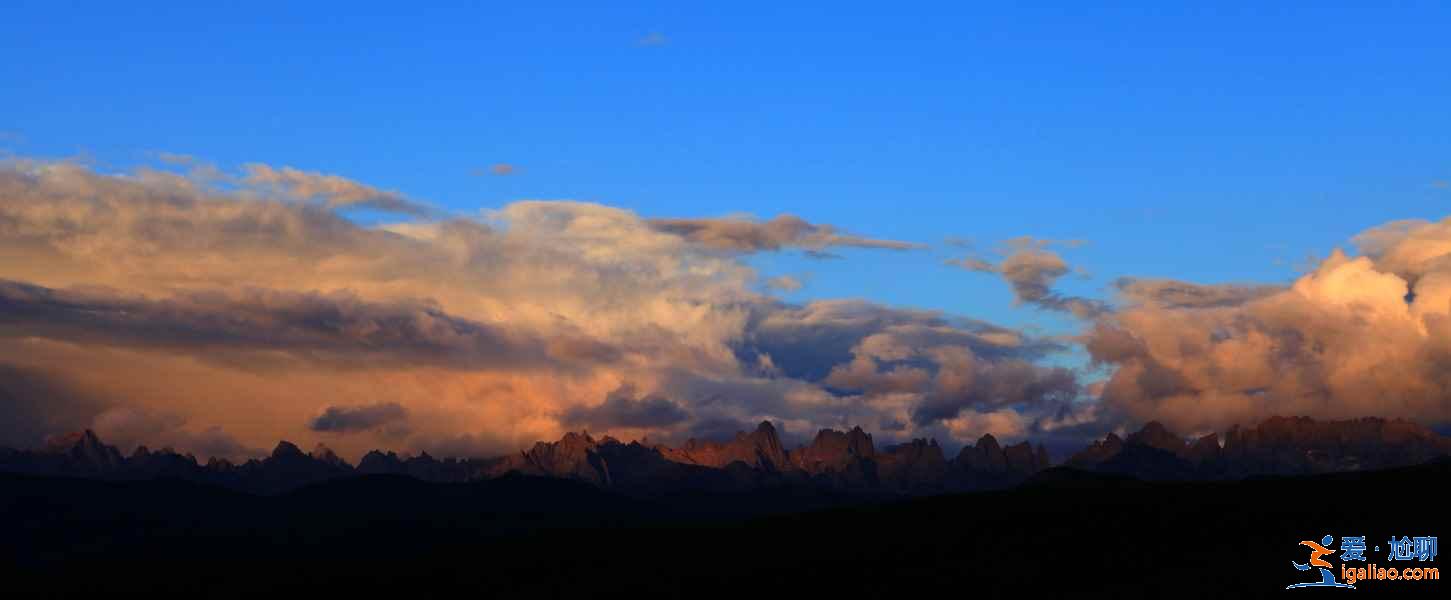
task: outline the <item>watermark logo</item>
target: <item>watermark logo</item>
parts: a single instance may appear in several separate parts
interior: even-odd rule
[[[1403,564],[1408,562],[1423,563],[1436,561],[1437,555],[1437,538],[1433,536],[1412,536],[1391,537],[1388,542],[1389,549],[1385,554],[1387,562],[1401,565],[1385,567],[1367,560],[1367,536],[1341,536],[1339,550],[1332,549],[1336,537],[1326,534],[1319,541],[1303,540],[1298,545],[1308,548],[1309,556],[1307,562],[1290,561],[1297,571],[1314,571],[1319,577],[1319,581],[1307,581],[1289,585],[1286,589],[1325,587],[1356,589],[1356,582],[1377,581],[1422,581],[1439,579],[1439,568],[1431,566]],[[1337,580],[1336,565],[1326,558],[1332,558],[1340,561]],[[1381,546],[1375,545],[1373,552],[1381,552]]]
[[[1292,561],[1294,568],[1300,571],[1307,571],[1317,567],[1321,580],[1314,582],[1306,582],[1289,585],[1286,589],[1314,587],[1334,587],[1356,589],[1353,584],[1338,582],[1332,569],[1335,565],[1323,559],[1324,556],[1331,555],[1336,551],[1326,547],[1333,543],[1334,537],[1326,534],[1319,543],[1307,540],[1298,543],[1302,546],[1310,547],[1310,556],[1308,561],[1304,564]]]

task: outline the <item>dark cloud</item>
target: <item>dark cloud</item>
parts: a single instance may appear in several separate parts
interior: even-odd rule
[[[1034,360],[1065,350],[1066,346],[1051,340],[1033,338],[1014,330],[971,319],[949,316],[936,311],[895,308],[858,300],[832,300],[814,302],[800,306],[785,304],[760,304],[752,307],[752,318],[738,351],[747,360],[759,354],[768,355],[783,375],[813,381],[821,381],[828,377],[834,368],[852,360],[854,347],[876,334],[890,334],[891,339],[918,346],[959,345],[989,359],[1014,358]]]
[[[759,314],[748,328],[742,351],[766,356],[779,374],[823,385],[835,396],[816,400],[809,411],[779,412],[791,403],[771,404],[772,394],[738,388],[726,394],[733,398],[757,398],[750,405],[763,415],[806,416],[813,422],[837,424],[891,420],[912,425],[919,432],[949,420],[954,431],[981,423],[1015,425],[1030,417],[982,416],[977,412],[1023,411],[1028,415],[1076,396],[1080,388],[1072,370],[1037,366],[1036,362],[1068,348],[1060,342],[1029,337],[1017,331],[934,312],[891,308],[858,301],[827,301],[800,306],[774,305],[757,307]],[[882,415],[884,407],[898,407]],[[790,392],[776,387],[777,394]]]
[[[659,384],[660,393],[681,403],[698,419],[728,418],[750,423],[765,415],[784,418],[835,420],[830,416],[819,412],[820,408],[802,400],[826,398],[830,395],[811,382],[790,378],[774,378],[698,373],[680,369],[674,369],[667,372]]]
[[[1058,367],[1044,367],[1021,361],[1007,361],[992,363],[962,361],[945,365],[936,378],[934,389],[912,410],[911,419],[920,426],[956,418],[965,410],[984,412],[1003,407],[1040,407],[1044,405],[1066,402],[1077,396],[1080,388],[1075,374],[1069,369]]]
[[[76,342],[222,352],[268,351],[341,367],[388,363],[421,363],[467,367],[525,368],[555,361],[559,354],[571,359],[612,359],[609,349],[589,340],[537,340],[492,326],[449,315],[428,302],[366,302],[345,291],[325,294],[262,290],[181,292],[161,300],[123,295],[104,289],[58,290],[0,278],[0,337],[37,337]]]
[[[614,428],[634,428],[643,429],[666,428],[676,425],[690,418],[689,413],[678,404],[658,395],[637,396],[634,386],[624,385],[608,394],[603,403],[593,406],[572,408],[564,414],[562,421],[569,424],[589,426],[596,429],[607,430]]]
[[[349,406],[328,406],[324,408],[307,423],[307,428],[313,431],[323,432],[348,433],[372,430],[406,421],[409,412],[401,404],[389,402],[369,405]]]

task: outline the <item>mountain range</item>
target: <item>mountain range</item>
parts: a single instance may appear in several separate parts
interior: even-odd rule
[[[431,482],[461,482],[496,479],[512,473],[578,481],[636,496],[689,492],[735,492],[786,487],[805,487],[854,495],[915,495],[1012,487],[1034,478],[1064,477],[1064,471],[1085,471],[1150,480],[1217,480],[1375,470],[1420,464],[1451,453],[1451,440],[1413,422],[1372,418],[1321,422],[1306,417],[1274,417],[1248,428],[1232,427],[1222,439],[1214,433],[1191,440],[1153,421],[1123,438],[1112,432],[1075,454],[1052,473],[1041,473],[1053,466],[1044,447],[1022,442],[1003,447],[990,433],[949,459],[936,441],[923,439],[877,448],[871,435],[858,427],[847,431],[821,429],[810,444],[787,450],[769,421],[725,441],[690,440],[680,447],[641,444],[571,432],[554,442],[539,442],[527,450],[495,458],[439,459],[426,454],[407,456],[373,450],[353,466],[321,444],[308,453],[288,441],[280,442],[268,457],[237,464],[214,458],[203,463],[191,455],[139,447],[127,457],[89,430],[53,439],[46,447],[32,450],[0,449],[0,471],[113,480],[178,479],[254,493],[276,494],[319,482],[361,475],[400,475]]]

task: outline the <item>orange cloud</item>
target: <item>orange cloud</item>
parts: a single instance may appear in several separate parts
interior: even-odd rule
[[[901,249],[913,244],[846,235],[832,227],[785,216],[763,223],[745,220],[647,220],[629,211],[597,204],[559,201],[516,202],[477,219],[453,217],[425,221],[404,196],[334,176],[253,164],[237,177],[213,168],[181,175],[154,170],[109,176],[72,163],[14,162],[0,174],[0,404],[23,417],[0,431],[14,445],[82,426],[103,427],[124,438],[239,454],[288,438],[308,446],[317,440],[353,457],[374,446],[501,453],[580,427],[663,440],[700,433],[718,424],[772,420],[799,432],[852,423],[895,422],[908,437],[930,425],[913,413],[928,402],[940,411],[1002,410],[1001,399],[1031,405],[1051,395],[1029,363],[1062,349],[1011,330],[934,313],[835,300],[794,306],[754,291],[760,279],[738,253],[787,247],[815,249],[837,246]],[[350,205],[397,210],[405,220],[366,228],[336,213]],[[960,346],[972,354],[971,367],[949,349]],[[924,342],[915,354],[897,347]]]
[[[1180,431],[1211,430],[1275,415],[1312,415],[1319,418],[1400,417],[1427,422],[1444,422],[1451,415],[1451,281],[1451,222],[1431,223],[1417,221],[1393,223],[1369,230],[1354,239],[1364,254],[1355,258],[1337,250],[1289,286],[1196,285],[1179,282],[1125,280],[1119,284],[1127,306],[1095,326],[1084,338],[1093,359],[1117,368],[1101,392],[1105,407],[1138,420],[1157,419]]]

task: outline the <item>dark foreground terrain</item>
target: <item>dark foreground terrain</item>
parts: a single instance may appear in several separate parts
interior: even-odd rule
[[[1374,472],[1215,482],[1143,482],[1111,475],[1054,468],[1011,490],[868,503],[818,490],[785,487],[740,493],[642,499],[625,497],[584,483],[513,475],[477,483],[429,483],[401,476],[365,476],[324,482],[277,496],[258,496],[176,479],[116,482],[0,474],[0,557],[8,590],[35,590],[15,597],[81,596],[238,597],[284,594],[507,597],[631,595],[642,598],[699,596],[804,597],[843,593],[870,598],[926,594],[955,597],[1024,595],[1044,591],[1126,597],[1256,597],[1269,594],[1386,594],[1445,598],[1443,581],[1363,581],[1357,590],[1282,589],[1315,578],[1290,566],[1308,559],[1300,540],[1365,535],[1368,561],[1385,566],[1408,566],[1385,560],[1391,536],[1439,536],[1447,531],[1446,485],[1451,482],[1451,463],[1443,460],[1421,466]]]

